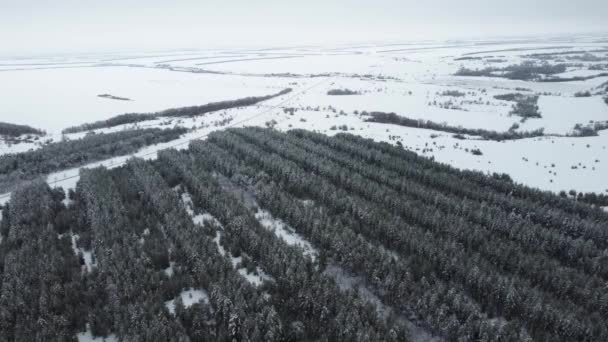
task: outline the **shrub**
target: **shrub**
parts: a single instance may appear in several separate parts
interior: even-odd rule
[[[360,93],[359,92],[348,89],[332,89],[327,92],[327,95],[334,96],[354,95],[360,95]]]
[[[464,97],[466,94],[457,90],[448,90],[444,91],[439,95],[443,96],[460,97]]]
[[[540,118],[542,117],[537,104],[539,96],[524,96],[516,101],[510,113],[512,115],[516,115],[522,117],[524,120],[530,118]]]
[[[591,97],[591,93],[588,91],[579,91],[581,92],[577,92],[573,95],[576,97]]]

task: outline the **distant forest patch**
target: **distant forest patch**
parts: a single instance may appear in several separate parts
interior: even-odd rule
[[[439,94],[442,96],[457,97],[462,97],[466,96],[466,93],[458,91],[459,90],[446,90]]]
[[[359,92],[348,89],[332,89],[327,92],[327,95],[334,96],[354,95],[360,95],[360,93]]]
[[[368,114],[370,116],[365,120],[369,122],[385,123],[408,127],[428,129],[452,133],[461,136],[464,134],[468,135],[479,136],[486,140],[493,140],[497,141],[512,140],[544,136],[544,131],[542,128],[537,130],[525,132],[516,132],[514,128],[506,132],[500,132],[482,129],[475,129],[452,126],[427,120],[423,120],[413,119],[395,114],[396,113],[373,112]]]
[[[584,76],[562,77],[558,77],[554,75],[566,72],[568,65],[563,63],[557,64],[549,64],[547,61],[539,63],[533,61],[525,61],[519,64],[510,65],[502,68],[492,67],[488,67],[481,69],[470,69],[462,66],[454,75],[458,76],[483,77],[493,77],[504,78],[512,80],[532,81],[541,82],[561,82],[584,81],[600,77],[607,77],[608,73],[600,73],[596,75]],[[603,70],[601,67],[599,70]]]
[[[538,102],[539,96],[537,95],[530,95],[518,93],[509,93],[507,94],[495,95],[494,98],[500,100],[506,101],[515,102],[509,114],[518,116],[522,117],[522,122],[530,118],[541,118],[542,116],[539,110]]]
[[[107,99],[117,100],[126,101],[131,101],[131,99],[123,97],[116,96],[109,94],[101,94],[96,96]]]
[[[525,96],[516,101],[509,115],[516,115],[522,117],[522,122],[530,118],[541,118],[542,116],[539,110],[538,101],[539,96]]]
[[[44,135],[45,133],[41,130],[25,125],[20,125],[3,122],[0,122],[0,136],[17,137],[21,135],[27,134]]]
[[[591,122],[587,125],[577,124],[574,126],[573,133],[570,133],[569,136],[582,137],[595,136],[599,136],[598,132],[604,130],[608,129],[608,121],[597,121],[595,122]]]
[[[462,67],[456,72],[455,76],[491,77],[496,77],[505,78],[513,80],[536,81],[540,81],[547,76],[562,73],[567,70],[566,64],[557,64],[553,65],[546,62],[538,63],[531,61],[526,61],[519,64],[510,65],[502,68],[492,67],[487,67],[483,69],[470,69]]]
[[[291,92],[292,88],[287,88],[277,93],[265,96],[249,97],[233,100],[214,102],[198,106],[193,106],[169,109],[154,113],[129,113],[116,116],[109,119],[67,128],[61,132],[65,134],[76,133],[90,130],[113,127],[125,124],[135,123],[155,119],[161,117],[193,117],[215,111],[239,107],[250,106]]]

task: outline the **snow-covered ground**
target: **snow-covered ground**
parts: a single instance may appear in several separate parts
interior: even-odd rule
[[[607,70],[588,70],[608,62],[581,62],[565,59],[564,51],[590,51],[606,48],[598,37],[565,38],[550,40],[471,41],[453,42],[406,42],[399,44],[370,44],[266,49],[196,50],[167,52],[69,56],[26,59],[0,59],[0,90],[5,95],[0,106],[0,121],[31,125],[46,130],[49,134],[41,140],[62,138],[60,131],[68,126],[104,119],[127,112],[144,112],[273,93],[290,86],[294,92],[253,106],[222,111],[191,119],[173,120],[170,126],[179,125],[195,129],[176,141],[145,148],[134,155],[145,158],[155,158],[157,150],[170,147],[185,148],[190,140],[205,137],[209,132],[227,127],[274,125],[276,129],[304,128],[334,135],[342,131],[331,127],[346,125],[350,133],[393,143],[399,142],[406,148],[460,168],[509,174],[515,181],[550,191],[571,190],[602,193],[607,192],[608,130],[594,137],[576,138],[563,137],[576,125],[608,120],[608,107],[603,99],[608,93],[608,76],[583,81],[555,82],[518,81],[501,78],[454,76],[461,66],[468,68],[503,67],[528,61],[539,61],[532,54],[556,54],[545,58],[550,63],[577,63],[559,77],[596,75]],[[458,140],[450,133],[366,122],[359,112],[394,112],[408,117],[469,128],[505,131],[518,122],[520,132],[544,127],[546,132],[557,136],[502,142],[475,139]],[[494,96],[508,93],[539,94],[539,109],[543,117],[520,122],[521,118],[509,115],[513,103],[495,99]],[[78,169],[56,172],[47,178],[50,183],[67,188],[74,187],[78,179]],[[9,146],[0,141],[0,153],[13,153],[39,147],[39,143],[25,143]],[[360,95],[330,96],[326,93],[332,89],[356,90]],[[128,156],[91,164],[113,167],[123,164]],[[140,123],[135,127],[165,127],[162,119]],[[132,99],[125,101],[97,97],[101,93]],[[133,128],[132,124],[97,131],[104,132]],[[574,97],[574,93],[591,91],[592,97]],[[66,135],[70,139],[80,139],[83,133]],[[283,109],[292,107],[298,109],[292,116]],[[470,149],[480,149],[483,155],[472,155]],[[462,96],[451,96],[445,91],[459,91]],[[0,196],[0,203],[7,200],[6,196]],[[594,53],[605,58],[605,53]]]
[[[181,300],[185,308],[188,308],[193,305],[200,302],[209,303],[209,298],[207,292],[201,289],[188,289],[181,292],[178,297],[175,298],[164,303],[167,308],[171,314],[175,314],[175,303],[177,298],[181,298]]]
[[[110,334],[110,335],[103,337],[97,337],[93,336],[90,328],[88,324],[87,325],[87,330],[84,332],[78,333],[76,337],[77,337],[78,342],[117,342],[119,341],[118,337],[114,334]]]
[[[74,252],[78,257],[81,253],[85,264],[81,267],[83,272],[92,272],[93,268],[97,266],[94,260],[93,253],[92,251],[88,251],[84,249],[77,246],[77,242],[79,238],[79,234],[71,234],[71,244]]]
[[[218,250],[221,255],[230,259],[233,268],[237,269],[237,272],[250,283],[255,286],[260,286],[265,280],[272,280],[272,277],[267,274],[260,268],[256,266],[255,272],[249,272],[246,267],[242,267],[242,256],[234,257],[228,250],[227,252],[221,242],[221,232],[217,230],[216,236],[213,240],[216,244]],[[222,227],[218,220],[208,213],[196,214],[194,210],[194,206],[190,193],[184,192],[181,197],[181,199],[184,204],[189,215],[195,224],[202,225],[207,221],[215,223],[218,227],[222,228]]]
[[[273,231],[280,238],[284,240],[287,244],[300,247],[304,251],[304,255],[308,255],[314,261],[318,253],[314,247],[304,238],[297,233],[296,233],[294,229],[279,219],[274,218],[271,213],[265,210],[259,209],[255,216],[262,226]]]
[[[50,132],[56,133],[67,127],[109,118],[119,113],[152,112],[169,108],[189,106],[250,96],[267,95],[288,87],[287,80],[236,76],[174,72],[163,69],[119,66],[111,67],[103,67],[5,71],[0,73],[0,92],[7,101],[3,100],[0,110],[0,120],[18,124],[27,124],[45,129]],[[127,101],[97,97],[102,93],[131,99]]]

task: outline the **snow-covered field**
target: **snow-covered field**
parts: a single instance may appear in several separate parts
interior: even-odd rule
[[[453,75],[462,67],[473,69],[508,66],[526,61],[539,61],[531,54],[543,54],[542,59],[550,64],[565,63],[569,65],[566,72],[555,75],[559,77],[592,76],[608,71],[608,49],[600,37],[578,37],[547,40],[440,42],[262,49],[198,50],[164,52],[23,58],[0,58],[0,88],[3,98],[0,108],[0,121],[34,126],[48,131],[47,139],[61,140],[61,130],[66,127],[108,118],[127,112],[146,112],[251,96],[267,95],[288,87],[294,88],[294,92],[251,107],[233,109],[185,120],[173,120],[172,124],[196,129],[176,141],[147,148],[135,155],[153,159],[158,149],[169,147],[185,148],[190,139],[202,138],[214,130],[230,126],[271,125],[278,129],[305,128],[329,134],[343,132],[332,128],[346,125],[348,132],[393,143],[399,142],[406,148],[460,168],[509,174],[516,181],[550,191],[571,190],[602,193],[608,191],[608,131],[600,131],[598,136],[581,138],[565,137],[576,125],[608,120],[608,106],[603,99],[608,93],[608,76],[564,82],[535,82],[493,77],[466,77]],[[359,113],[364,111],[394,112],[407,117],[469,128],[479,128],[504,132],[517,122],[521,132],[541,128],[553,136],[501,142],[481,140],[475,137],[465,140],[455,139],[451,133],[368,122]],[[539,95],[539,108],[542,118],[520,122],[520,117],[510,115],[512,102],[497,100],[493,96],[509,93]],[[59,186],[74,187],[78,170],[66,170],[48,176],[49,182]],[[10,145],[0,142],[0,153],[19,152],[39,146],[40,142]],[[355,90],[359,95],[337,96],[326,95],[331,88]],[[597,62],[579,61],[581,53],[575,51],[591,51]],[[127,158],[119,157],[95,165],[117,166]],[[140,123],[139,127],[161,126],[162,120]],[[100,93],[131,99],[127,101],[99,97]],[[591,97],[574,97],[576,93],[590,91]],[[454,97],[445,91],[458,91],[464,95]],[[284,112],[284,108],[297,108],[293,115]],[[78,139],[84,134],[70,134],[67,138]],[[127,126],[100,131],[112,131],[131,128]],[[470,149],[480,149],[481,155],[472,154]],[[227,118],[233,119],[220,125],[215,123]]]

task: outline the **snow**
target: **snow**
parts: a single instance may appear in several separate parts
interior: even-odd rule
[[[216,244],[220,255],[225,256],[229,258],[233,268],[237,269],[237,272],[246,280],[251,284],[255,286],[260,286],[265,281],[274,279],[270,275],[266,274],[261,268],[257,267],[254,273],[249,273],[245,267],[238,268],[242,261],[242,257],[235,257],[220,244],[221,233],[218,230],[213,240]]]
[[[194,217],[195,214],[192,208],[193,206],[193,204],[192,199],[190,194],[186,192],[185,192],[181,194],[181,199],[185,206],[187,213],[192,217]]]
[[[72,201],[66,193],[66,196],[62,202],[66,207],[67,207],[73,203],[73,199]]]
[[[608,120],[608,109],[601,94],[585,98],[573,97],[579,91],[603,92],[608,76],[584,81],[548,83],[481,77],[461,77],[452,75],[461,67],[480,68],[495,65],[488,58],[505,60],[496,65],[518,64],[527,59],[526,54],[603,48],[602,44],[588,37],[566,38],[551,41],[511,39],[502,41],[418,42],[299,47],[268,49],[228,49],[74,56],[34,58],[22,60],[0,60],[0,88],[6,99],[0,107],[0,120],[28,124],[48,130],[50,134],[43,139],[60,140],[59,130],[68,126],[101,119],[127,112],[145,112],[248,96],[267,94],[289,87],[294,88],[294,93],[250,107],[231,109],[181,121],[172,117],[171,124],[195,129],[174,141],[144,148],[131,156],[154,159],[158,150],[171,147],[183,150],[191,139],[204,139],[210,132],[230,126],[264,126],[271,120],[277,120],[276,128],[283,131],[295,128],[315,130],[330,135],[342,132],[330,130],[332,126],[348,125],[350,133],[393,143],[395,136],[407,149],[457,167],[488,172],[508,173],[515,181],[545,190],[555,191],[575,189],[580,192],[606,193],[607,187],[605,156],[608,137],[605,131],[594,137],[578,138],[552,137],[503,142],[455,139],[449,133],[365,122],[354,111],[378,111],[393,112],[412,118],[465,127],[504,131],[521,118],[509,116],[512,103],[494,99],[494,95],[518,92],[541,95],[538,102],[543,117],[520,123],[520,131],[544,128],[547,133],[563,135],[572,131],[574,125]],[[49,174],[47,181],[66,190],[76,186],[79,168]],[[134,125],[124,125],[95,132],[111,132],[132,128],[162,127],[166,117]],[[0,142],[0,153],[17,152],[40,147],[30,142],[9,146]],[[102,165],[110,168],[122,165],[130,156],[122,156],[84,166],[88,168]],[[327,96],[327,90],[344,88],[360,91],[362,95],[346,96]],[[594,74],[587,67],[594,64],[585,62],[583,66],[558,76]],[[97,98],[102,92],[130,98],[134,101],[120,101]],[[457,90],[467,94],[463,98],[451,98],[440,94],[447,90]],[[283,113],[283,107],[312,108],[319,107],[319,111],[299,109],[293,116]],[[363,74],[388,76],[385,80],[355,77]],[[452,100],[458,109],[440,108],[439,104]],[[476,157],[465,150],[478,147],[484,154]],[[197,73],[201,69],[219,71],[224,74]],[[194,217],[195,223],[203,223],[205,213]],[[331,73],[329,77],[306,77],[318,73]],[[66,135],[70,139],[80,139],[84,133]],[[293,77],[262,75],[292,73]],[[0,204],[9,200],[6,194],[0,196]],[[464,56],[482,60],[454,60]],[[223,119],[232,119],[229,124],[217,125]]]
[[[533,130],[539,128],[545,128],[545,133],[551,133],[562,134],[571,133],[575,125],[579,123],[584,126],[593,121],[604,121],[608,120],[608,107],[601,97],[572,97],[550,96],[540,96],[538,104],[540,108],[542,119],[530,119],[520,125],[520,130]]]
[[[202,303],[209,304],[209,299],[208,295],[206,291],[202,289],[194,289],[190,288],[181,292],[179,295],[183,303],[185,308],[188,308],[193,305],[197,303],[204,302]],[[175,302],[177,298],[164,302],[167,308],[171,314],[175,315]]]
[[[171,262],[168,264],[170,264],[168,268],[164,269],[163,271],[168,277],[172,277],[174,273],[174,270],[175,262]]]
[[[82,253],[85,264],[85,265],[82,266],[82,271],[85,272],[91,272],[93,268],[97,266],[95,262],[93,260],[93,255],[92,251],[88,251],[83,249],[84,248],[77,247],[77,240],[79,239],[79,235],[77,234],[72,234],[71,237],[72,244],[72,248],[74,252],[77,256],[81,253]]]
[[[382,317],[386,317],[393,313],[395,313],[392,307],[385,305],[382,300],[366,287],[365,282],[362,278],[353,276],[337,265],[328,265],[323,273],[333,278],[342,291],[356,289],[361,298],[375,306],[376,310]],[[417,326],[405,317],[397,313],[396,317],[399,321],[407,326],[411,334],[411,336],[415,342],[436,342],[443,340],[439,337],[433,336],[431,333],[422,328]]]
[[[602,73],[605,71],[597,70],[580,69],[576,69],[574,70],[570,70],[563,73],[557,74],[556,73],[555,77],[567,78],[574,77],[583,77],[594,76]]]
[[[313,262],[318,254],[318,253],[314,247],[306,240],[303,237],[296,233],[294,229],[279,219],[274,218],[271,213],[263,209],[259,209],[255,216],[262,226],[274,232],[277,236],[285,241],[289,245],[301,247],[304,251],[304,255],[310,256]]]
[[[93,336],[90,327],[88,323],[87,325],[87,329],[85,332],[81,332],[77,334],[77,336],[78,342],[117,342],[119,341],[118,337],[114,334],[111,334],[105,337],[97,337]]]
[[[221,235],[219,231],[218,232],[217,230],[216,235],[213,240],[215,243],[217,247],[220,254],[220,255],[225,256],[226,256],[226,252],[224,248],[221,244],[220,241]]]
[[[272,277],[265,273],[261,268],[257,267],[254,273],[249,273],[245,267],[238,267],[242,261],[242,257],[235,257],[221,245],[220,241],[221,237],[220,231],[218,230],[213,240],[217,244],[218,251],[221,255],[230,259],[233,268],[237,269],[237,272],[247,280],[251,285],[258,286],[267,280],[272,280]],[[182,195],[182,201],[186,206],[187,213],[192,217],[194,224],[203,224],[208,221],[216,223],[221,228],[223,228],[216,218],[207,213],[195,215],[193,208],[193,204],[189,193],[185,192]]]
[[[58,132],[67,127],[105,119],[124,113],[154,112],[169,108],[195,105],[250,96],[266,95],[288,87],[285,80],[260,78],[246,78],[239,76],[185,73],[153,68],[142,68],[119,66],[95,67],[30,70],[14,70],[1,72],[0,91],[3,95],[3,101],[0,107],[0,118],[13,123],[34,125],[50,132]],[[133,99],[130,101],[108,100],[97,96],[106,93]]]

